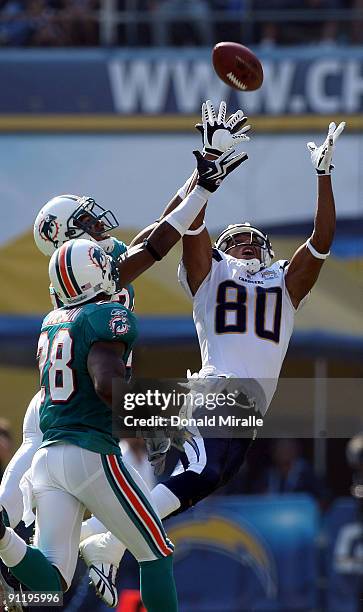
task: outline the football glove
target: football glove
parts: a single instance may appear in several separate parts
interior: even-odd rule
[[[208,191],[212,193],[216,191],[225,177],[229,174],[244,161],[248,159],[248,155],[244,152],[234,156],[234,149],[230,149],[215,160],[208,160],[197,150],[193,152],[197,161],[198,176],[197,183]]]
[[[233,114],[226,121],[226,103],[222,101],[219,108],[218,117],[210,100],[207,100],[202,106],[202,123],[197,124],[195,127],[201,133],[203,145],[203,152],[211,155],[219,156],[228,149],[234,147],[241,142],[249,141],[249,137],[245,134],[250,130],[251,125],[246,125],[247,119],[242,110],[239,110]]]
[[[345,122],[341,122],[337,128],[335,123],[331,122],[328,130],[328,134],[323,144],[319,147],[313,142],[308,142],[307,145],[311,155],[311,159],[318,175],[331,175],[331,170],[335,167],[332,163],[332,157],[335,143],[339,136],[345,128]]]
[[[153,466],[155,475],[157,476],[161,475],[164,471],[165,467],[165,463],[167,454],[170,449],[171,445],[171,440],[167,437],[161,432],[158,433],[160,434],[152,438],[148,437],[144,438],[147,451],[148,459],[152,466]]]

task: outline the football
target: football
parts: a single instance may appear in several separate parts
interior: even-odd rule
[[[254,53],[246,47],[240,44],[232,42],[221,42],[213,47],[212,58],[214,68],[219,77],[228,85],[238,90],[245,91],[253,91],[259,89],[263,82],[263,69],[261,63]]]

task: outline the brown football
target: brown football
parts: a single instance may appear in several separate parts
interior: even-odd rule
[[[263,69],[261,63],[254,53],[246,47],[240,44],[232,42],[220,42],[213,47],[212,57],[213,65],[215,70],[218,75],[225,83],[238,90],[245,91],[253,91],[259,89],[263,82]]]

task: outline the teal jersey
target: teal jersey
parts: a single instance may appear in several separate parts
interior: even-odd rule
[[[118,442],[112,435],[112,410],[97,395],[87,369],[87,359],[91,346],[98,341],[123,342],[126,348],[123,358],[125,365],[137,335],[136,316],[123,306],[115,303],[102,301],[90,303],[79,307],[63,307],[48,314],[43,321],[38,347],[41,392],[40,427],[43,434],[43,446],[58,442],[68,442],[95,452],[106,454],[120,454]]]
[[[119,291],[113,296],[112,300],[123,304],[127,308],[132,311],[134,310],[134,299],[135,299],[133,286],[130,284],[123,288],[119,289]],[[114,247],[111,251],[107,251],[108,255],[115,261],[122,255],[127,251],[127,247],[125,243],[116,239],[117,238],[112,238],[114,243]]]

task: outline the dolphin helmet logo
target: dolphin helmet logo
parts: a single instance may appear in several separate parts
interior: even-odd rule
[[[89,256],[93,264],[97,267],[101,269],[103,278],[105,277],[107,270],[107,256],[99,247],[95,246],[89,249]]]
[[[40,235],[43,240],[51,242],[57,249],[59,245],[59,240],[57,239],[59,232],[59,225],[56,219],[56,215],[48,214],[44,219],[39,226],[39,231]]]
[[[168,530],[168,535],[175,545],[175,561],[193,548],[212,550],[227,555],[243,565],[250,567],[255,574],[268,598],[275,598],[277,594],[277,572],[274,560],[265,543],[256,534],[252,532],[248,525],[242,525],[224,517],[212,515],[200,520],[191,520],[178,523]]]

